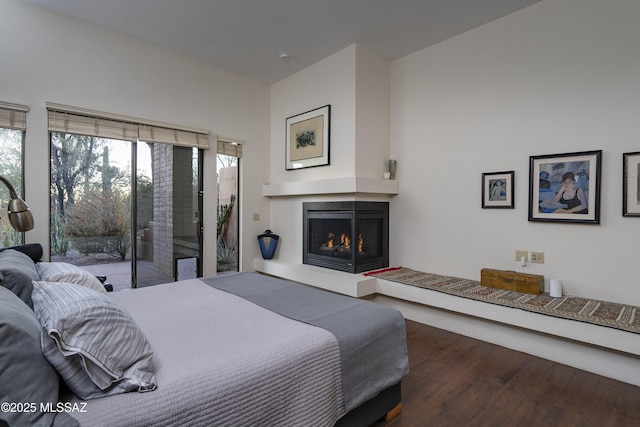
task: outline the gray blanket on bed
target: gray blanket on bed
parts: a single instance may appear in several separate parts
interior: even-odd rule
[[[409,371],[404,318],[399,311],[373,303],[312,288],[289,281],[253,273],[238,273],[203,279],[209,285],[236,295],[284,316],[322,328],[330,332],[337,338],[341,353],[343,384],[343,394],[347,411],[353,409],[382,390],[399,382]]]

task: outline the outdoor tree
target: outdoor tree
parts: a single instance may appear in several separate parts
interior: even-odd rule
[[[51,142],[52,228],[51,242],[52,252],[64,254],[71,247],[86,255],[92,253],[105,253],[124,260],[131,245],[130,228],[130,203],[128,190],[130,183],[128,172],[111,164],[109,147],[105,139],[88,136],[53,133]]]
[[[114,184],[118,181],[122,179],[123,175],[119,168],[111,165],[110,161],[109,152],[109,147],[105,146],[103,148],[102,161],[102,165],[100,170],[101,174],[102,190],[104,192],[108,192],[112,191]]]
[[[150,222],[153,221],[153,183],[148,177],[143,174],[138,174],[137,179],[137,223],[136,225],[137,229],[148,227]]]
[[[21,193],[22,185],[22,154],[22,131],[0,128],[0,159],[3,159],[0,163],[0,174],[9,180],[14,186],[19,193]]]
[[[0,128],[0,160],[0,174],[11,182],[19,194],[22,194],[22,139],[23,135],[22,131],[10,129]],[[15,245],[21,243],[21,234],[14,230],[9,223],[8,218],[5,213],[0,219],[0,244],[5,247]],[[6,209],[9,202],[9,190],[2,185],[0,188],[0,209]]]
[[[84,254],[97,253],[104,253],[125,261],[126,256],[131,245],[130,228],[130,200],[121,190],[103,191],[92,189],[85,193],[68,209],[64,226],[65,233],[68,237],[73,237],[76,248]]]
[[[56,202],[59,215],[64,221],[66,209],[75,203],[77,189],[82,184],[86,189],[99,165],[99,161],[102,157],[99,148],[103,143],[97,138],[91,136],[53,133],[51,137],[51,177],[52,193],[56,195]]]

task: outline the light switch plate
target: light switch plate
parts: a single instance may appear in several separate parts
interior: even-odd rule
[[[534,263],[544,264],[544,252],[540,252],[532,251],[531,254],[531,262]]]

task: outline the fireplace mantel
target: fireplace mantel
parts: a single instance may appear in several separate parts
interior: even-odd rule
[[[356,194],[361,193],[366,194],[395,195],[399,194],[399,186],[397,180],[393,180],[359,177],[347,177],[343,178],[338,178],[317,180],[299,181],[276,184],[263,184],[263,196],[270,197],[300,196],[305,195],[346,194]]]

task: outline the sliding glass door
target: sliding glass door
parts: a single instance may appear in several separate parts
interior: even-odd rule
[[[139,141],[137,144],[134,168],[136,172],[136,183],[135,190],[136,208],[133,213],[136,226],[135,262],[133,266],[133,282],[139,287],[162,283],[173,280],[183,280],[201,276],[202,231],[201,214],[202,209],[201,158],[201,149]]]
[[[115,289],[146,286],[200,276],[201,244],[201,149],[140,141],[134,142],[80,135],[51,132],[51,259],[79,265],[97,275],[105,275]]]

